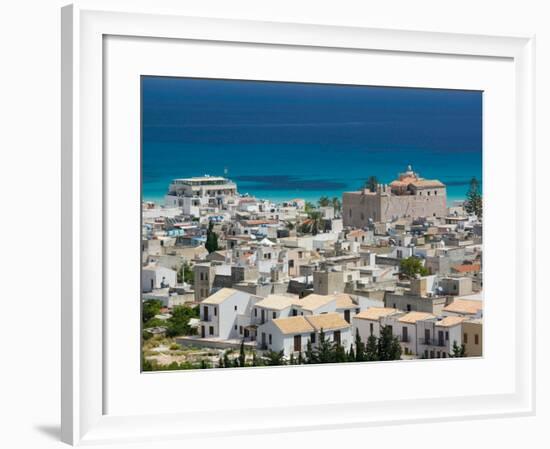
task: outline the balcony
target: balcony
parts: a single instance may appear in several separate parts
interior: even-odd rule
[[[408,343],[410,342],[410,338],[407,336],[401,336],[400,338],[400,342],[404,343]]]
[[[444,340],[434,339],[421,339],[420,342],[420,344],[430,346],[444,347],[446,346],[446,342]]]

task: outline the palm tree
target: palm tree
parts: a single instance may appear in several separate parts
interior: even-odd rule
[[[309,233],[313,235],[317,235],[321,229],[323,221],[322,222],[322,217],[320,212],[315,211],[308,214],[309,218],[304,221],[301,226],[301,232],[305,233]]]
[[[335,211],[340,212],[342,207],[342,205],[340,199],[337,197],[333,197],[332,201],[332,205]]]
[[[325,207],[329,206],[330,202],[329,198],[325,196],[323,196],[319,198],[318,203],[320,207]]]

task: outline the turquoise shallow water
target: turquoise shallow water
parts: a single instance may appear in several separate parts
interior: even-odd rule
[[[156,143],[148,143],[144,145],[143,162],[143,199],[153,201],[161,201],[167,190],[168,185],[173,178],[209,175],[225,175],[237,182],[239,191],[263,198],[279,201],[298,197],[314,201],[322,196],[341,197],[343,191],[357,190],[369,176],[374,175],[382,182],[389,183],[410,163],[422,177],[439,179],[447,185],[448,200],[464,200],[470,179],[474,176],[481,180],[481,153],[476,151],[464,151],[458,154],[421,148],[370,148],[347,145],[235,145]]]

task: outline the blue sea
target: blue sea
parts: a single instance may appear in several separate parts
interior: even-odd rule
[[[299,198],[315,201],[321,196],[340,197],[344,191],[358,190],[372,174],[381,182],[389,183],[410,164],[422,177],[438,179],[446,184],[449,201],[464,199],[471,177],[482,180],[482,92],[469,91],[267,82],[151,77],[142,77],[142,163],[143,199],[161,202],[172,178],[208,175],[224,175],[237,183],[239,192],[277,201]]]

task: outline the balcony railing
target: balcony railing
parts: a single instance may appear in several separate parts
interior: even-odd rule
[[[446,346],[446,342],[444,340],[434,339],[423,339],[420,341],[422,345],[437,346],[442,347]]]

